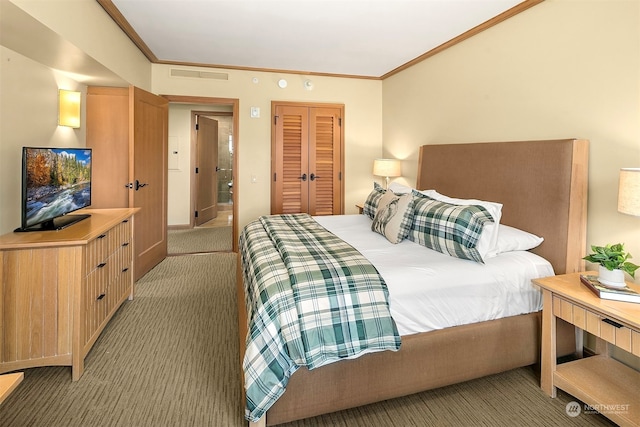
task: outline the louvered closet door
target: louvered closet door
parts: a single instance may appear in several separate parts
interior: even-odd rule
[[[316,107],[305,105],[280,104],[274,103],[272,107],[275,116],[272,132],[272,165],[271,214],[306,212],[312,215],[329,215],[342,213],[342,138],[340,121],[342,109],[338,107]]]
[[[332,215],[341,213],[341,198],[335,196],[340,194],[340,165],[341,143],[339,123],[339,112],[334,108],[312,108],[309,117],[310,132],[309,137],[309,208],[308,212],[313,215]]]
[[[275,137],[276,143],[272,155],[272,166],[274,173],[272,184],[272,214],[308,212],[308,201],[309,197],[308,186],[308,108],[302,107],[278,106],[276,110]]]

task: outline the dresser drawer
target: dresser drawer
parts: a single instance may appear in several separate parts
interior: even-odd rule
[[[600,338],[636,355],[640,355],[640,332],[632,329],[614,320],[603,316],[590,310],[566,300],[554,294],[553,301],[553,309],[554,315],[590,333],[595,336]]]
[[[103,233],[89,243],[86,249],[86,260],[85,271],[89,273],[101,265],[122,246],[130,245],[131,241],[131,222],[127,219],[122,222],[111,229]]]
[[[119,305],[123,299],[131,294],[132,247],[131,242],[132,234],[131,222],[127,219],[102,234],[87,245],[87,251],[85,259],[87,273],[83,295],[84,307],[84,321],[83,344],[92,341],[100,331],[105,321]]]
[[[117,244],[116,237],[112,229],[104,232],[90,242],[88,244],[86,250],[86,259],[85,270],[88,274],[94,270],[99,266],[106,261],[106,260],[115,250]]]

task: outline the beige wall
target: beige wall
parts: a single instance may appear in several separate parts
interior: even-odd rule
[[[20,204],[21,196],[21,150],[23,146],[78,147],[85,147],[84,112],[81,113],[81,129],[74,129],[57,125],[58,109],[58,89],[81,91],[85,97],[86,87],[58,72],[42,65],[13,51],[0,46],[0,219],[0,234],[8,233],[20,226],[21,216]]]
[[[371,173],[373,160],[381,155],[382,116],[381,99],[382,82],[375,80],[353,79],[248,71],[200,69],[228,74],[228,80],[219,80],[177,77],[170,77],[171,68],[198,70],[198,67],[182,67],[154,64],[152,68],[152,91],[157,94],[214,97],[239,99],[239,135],[235,135],[239,148],[239,169],[236,173],[234,183],[239,193],[239,221],[240,227],[259,216],[270,212],[270,170],[271,100],[282,101],[336,103],[345,104],[345,213],[356,213],[355,204],[363,202],[372,187],[374,179]],[[261,118],[250,118],[250,107],[260,107]],[[303,88],[303,83],[308,77],[314,82],[314,90],[308,91]],[[284,89],[278,88],[277,81],[282,78],[286,79],[289,85]],[[253,175],[257,182],[252,182]],[[253,83],[255,77],[259,82]]]
[[[623,243],[640,264],[640,219],[618,213],[616,208],[618,171],[622,167],[640,167],[640,1],[596,1],[548,0],[383,82],[383,137],[385,153],[408,159],[404,165],[405,177],[410,184],[415,184],[418,147],[424,144],[576,137],[590,139],[589,203],[587,244]]]
[[[95,60],[130,84],[149,91],[151,78],[150,63],[146,58],[95,0],[1,0],[14,4],[53,31],[64,39],[69,41],[87,55],[88,58],[73,57],[77,66],[82,65],[82,61]],[[78,79],[90,77],[79,75]]]
[[[0,234],[10,232],[20,224],[21,146],[81,147],[86,145],[85,112],[86,88],[88,84],[125,85],[129,82],[143,88],[150,88],[151,65],[94,0],[60,0],[52,1],[30,0],[0,0],[0,7],[0,136]],[[57,126],[57,101],[59,88],[82,91],[81,129],[74,129]]]

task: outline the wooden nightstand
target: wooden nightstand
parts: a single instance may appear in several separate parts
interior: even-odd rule
[[[24,373],[20,372],[18,373],[12,373],[8,374],[0,375],[0,404],[2,404],[7,397],[11,394],[22,381],[24,377]]]
[[[360,204],[356,204],[356,208],[358,209],[358,213],[361,214],[363,214],[363,205]]]
[[[533,280],[534,284],[540,286],[543,292],[541,387],[549,396],[555,397],[557,388],[561,389],[575,397],[620,425],[640,426],[640,373],[610,357],[609,349],[611,345],[619,347],[636,356],[640,356],[640,304],[599,299],[580,282],[579,273],[575,273]],[[596,351],[598,355],[560,364],[556,363],[556,318],[560,318],[581,329],[591,333],[597,338]],[[639,291],[639,286],[628,284]],[[592,271],[581,274],[597,274]]]

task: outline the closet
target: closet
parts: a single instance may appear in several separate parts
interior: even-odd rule
[[[139,279],[167,256],[167,185],[168,163],[168,100],[132,86],[128,88],[106,87],[88,87],[86,114],[87,129],[86,146],[93,149],[92,178],[92,208],[142,208],[135,216],[134,237],[134,280]]]
[[[272,126],[271,214],[307,213],[314,215],[330,215],[343,213],[344,182],[343,175],[344,162],[343,131],[342,118],[344,114],[344,106],[339,104],[307,104],[273,101],[272,106],[273,121]]]

